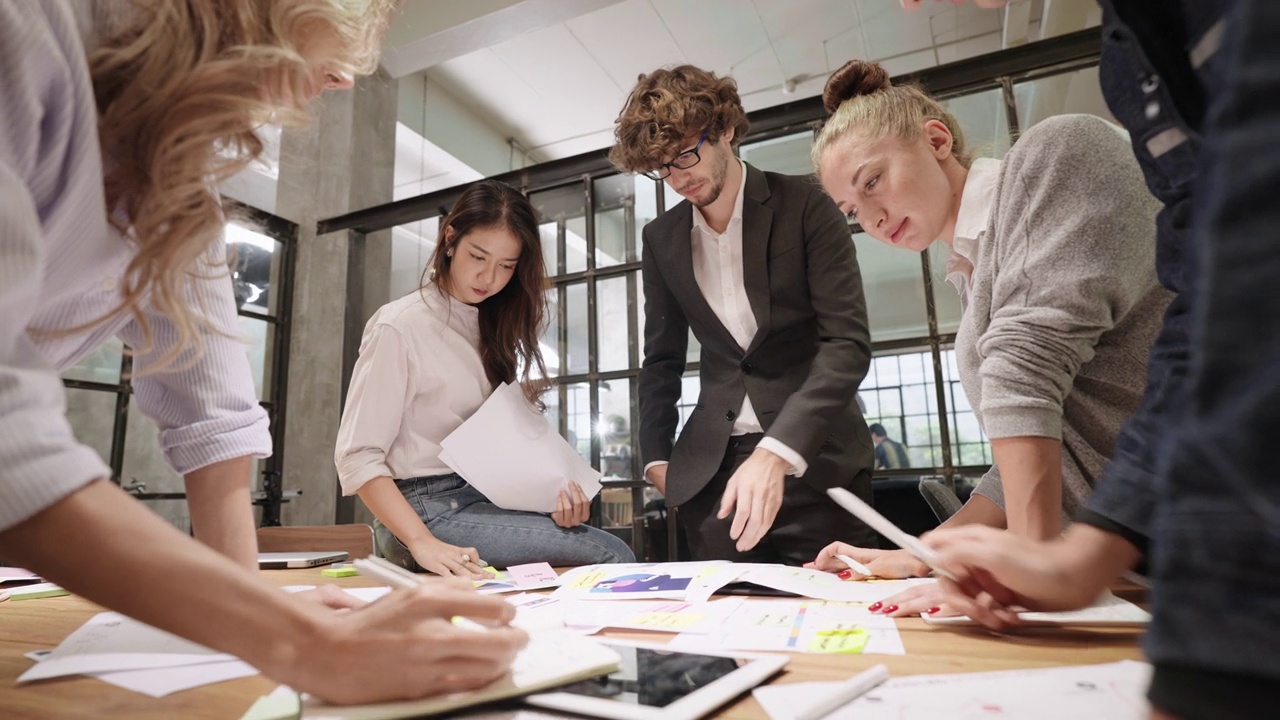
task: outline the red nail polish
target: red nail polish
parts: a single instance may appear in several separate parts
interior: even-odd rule
[[[853,576],[851,570],[842,570],[837,575],[839,579],[846,580]]]
[[[925,611],[929,614],[932,614],[936,613],[940,611],[940,607],[932,607]]]
[[[890,605],[883,608],[883,613],[887,615],[897,611],[900,608],[896,605]]]
[[[876,602],[867,608],[870,612],[874,612],[878,610],[882,607],[882,602]]]

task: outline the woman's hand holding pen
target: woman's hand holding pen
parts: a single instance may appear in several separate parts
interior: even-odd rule
[[[551,513],[551,517],[558,526],[565,528],[572,528],[585,522],[590,518],[591,501],[577,483],[569,481],[559,494],[557,500],[557,509]]]
[[[409,548],[416,562],[425,570],[446,577],[468,578],[474,580],[482,580],[490,577],[483,571],[484,563],[475,547],[460,547],[444,542],[433,536],[427,536],[411,544]]]
[[[315,614],[312,628],[300,628],[302,643],[295,654],[282,651],[279,666],[262,668],[273,678],[332,703],[346,704],[419,698],[440,693],[464,691],[481,687],[503,676],[529,639],[523,631],[509,626],[515,609],[500,598],[475,594],[469,583],[455,579],[426,578],[417,588],[397,590],[374,602],[350,612]],[[466,617],[490,626],[482,632],[456,626],[451,620],[455,616]]]
[[[930,568],[923,562],[904,550],[882,550],[855,547],[842,542],[833,542],[821,550],[813,562],[807,563],[804,567],[838,573],[842,579],[859,580],[872,576],[884,579],[896,579],[914,577],[927,577],[930,573]],[[871,575],[865,575],[852,569],[840,559],[838,555],[846,555],[863,564],[871,571]]]

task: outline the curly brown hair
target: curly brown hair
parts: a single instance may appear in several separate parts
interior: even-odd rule
[[[608,156],[614,166],[623,172],[642,172],[656,168],[682,150],[685,142],[704,133],[713,144],[730,131],[735,145],[742,140],[749,128],[735,80],[686,64],[640,75],[615,123],[615,143]]]

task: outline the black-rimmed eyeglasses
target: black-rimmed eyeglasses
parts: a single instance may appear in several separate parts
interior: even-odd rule
[[[696,165],[700,162],[699,149],[708,137],[704,133],[694,148],[680,153],[670,163],[665,163],[653,170],[645,171],[641,174],[655,180],[665,180],[671,173],[671,169],[689,169]]]

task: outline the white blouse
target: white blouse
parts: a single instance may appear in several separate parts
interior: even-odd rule
[[[483,404],[494,389],[486,377],[479,351],[478,309],[452,298],[431,285],[381,307],[366,325],[338,433],[335,461],[343,493],[351,496],[369,480],[384,476],[398,479],[454,472],[439,459],[441,441],[468,418]]]

